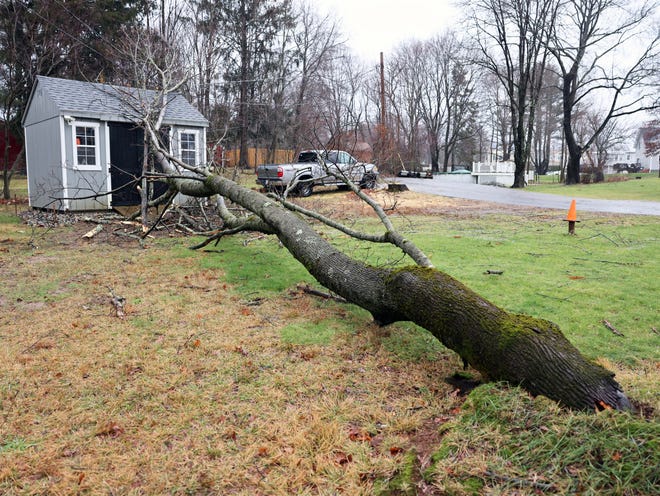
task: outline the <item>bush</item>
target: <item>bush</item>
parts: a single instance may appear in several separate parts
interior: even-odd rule
[[[605,178],[604,174],[602,170],[597,168],[589,168],[582,171],[580,182],[586,184],[604,182]]]

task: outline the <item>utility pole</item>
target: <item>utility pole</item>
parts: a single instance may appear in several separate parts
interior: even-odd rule
[[[379,158],[382,163],[385,157],[387,132],[386,123],[385,93],[384,61],[383,52],[380,52],[380,97],[381,111],[379,131],[379,141],[380,143]]]

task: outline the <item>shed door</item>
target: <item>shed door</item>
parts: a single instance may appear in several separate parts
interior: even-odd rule
[[[140,204],[140,195],[137,188],[142,171],[143,163],[143,139],[144,133],[142,129],[130,123],[109,123],[110,155],[110,173],[113,192],[112,201],[112,206],[128,206]],[[155,198],[163,194],[169,188],[165,182],[149,182],[149,198]]]
[[[112,197],[112,206],[140,205],[140,196],[137,189],[139,178],[142,172],[143,152],[143,130],[130,123],[109,123],[110,157],[110,173],[113,192]]]

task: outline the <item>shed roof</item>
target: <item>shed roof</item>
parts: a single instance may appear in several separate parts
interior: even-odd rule
[[[156,109],[160,92],[153,90],[147,90],[81,81],[42,76],[38,76],[35,85],[42,89],[54,103],[61,113],[71,113],[77,117],[94,118],[111,121],[133,121],[142,117],[151,109]],[[208,120],[179,93],[168,94],[168,101],[163,123],[208,127]]]

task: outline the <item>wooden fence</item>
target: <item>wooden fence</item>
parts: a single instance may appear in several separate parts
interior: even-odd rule
[[[258,165],[269,163],[281,164],[292,162],[295,158],[295,151],[287,149],[277,149],[271,157],[267,148],[249,148],[247,152],[247,164],[250,168],[254,168]],[[216,157],[216,162],[220,164],[220,160],[224,160],[224,165],[228,167],[234,167],[239,163],[240,157],[240,149],[226,149],[221,152],[224,156],[220,157]]]

